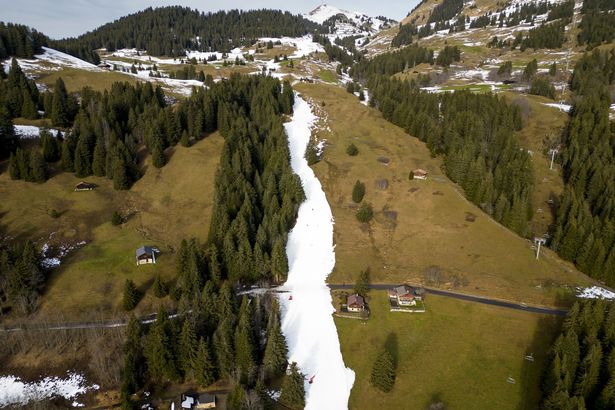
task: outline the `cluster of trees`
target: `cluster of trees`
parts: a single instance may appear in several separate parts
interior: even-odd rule
[[[578,41],[580,45],[586,44],[589,49],[593,48],[601,44],[611,42],[615,37],[615,5],[612,1],[604,0],[588,0],[583,2],[582,11],[583,17],[579,26],[580,30],[578,37]]]
[[[418,35],[416,28],[413,24],[405,24],[399,23],[399,30],[392,40],[391,43],[392,47],[402,47],[400,46],[411,44],[413,40],[413,36]]]
[[[295,221],[299,203],[305,198],[301,183],[290,167],[290,158],[282,120],[283,115],[292,113],[294,95],[290,84],[265,76],[248,76],[232,75],[229,80],[214,84],[209,90],[197,90],[176,109],[180,116],[199,117],[204,130],[210,131],[217,128],[225,140],[215,183],[215,204],[207,243],[204,247],[195,239],[181,241],[177,254],[177,282],[170,295],[179,301],[179,310],[185,318],[181,327],[161,309],[155,322],[146,332],[135,319],[130,323],[125,348],[125,362],[123,374],[122,399],[125,408],[131,408],[130,396],[150,382],[191,381],[204,387],[221,378],[231,380],[233,386],[227,404],[229,409],[245,409],[248,403],[255,408],[271,408],[272,403],[265,390],[266,382],[285,375],[287,367],[287,346],[280,328],[280,314],[275,299],[268,296],[249,298],[245,295],[239,304],[231,284],[283,279],[288,272],[285,250],[287,232]],[[290,370],[284,378],[280,400],[286,407],[300,409],[305,405],[303,378],[294,364]],[[154,284],[156,297],[164,297],[170,289],[157,277]],[[133,290],[127,292],[130,308],[135,297]]]
[[[461,52],[458,46],[447,46],[439,52],[437,58],[436,56],[435,64],[439,65],[443,67],[447,67],[454,62],[460,61],[461,57]]]
[[[571,21],[574,13],[574,8],[575,4],[573,0],[569,0],[562,3],[552,5],[546,20],[550,21],[558,19],[563,19],[567,21]]]
[[[352,66],[353,62],[361,60],[362,55],[351,42],[350,40],[335,39],[335,44],[332,44],[328,37],[317,32],[316,32],[312,36],[313,41],[322,45],[330,61],[336,61],[340,62],[342,66]],[[343,47],[348,46],[349,53]]]
[[[349,71],[350,76],[358,80],[365,80],[371,76],[378,75],[383,75],[390,76],[423,63],[433,64],[434,60],[434,54],[433,50],[415,45],[411,45],[394,52],[381,54],[371,59],[364,59],[353,65]]]
[[[562,137],[564,148],[561,155],[565,188],[558,207],[553,238],[551,245],[564,259],[574,261],[580,270],[610,285],[615,285],[615,124],[609,121],[610,94],[609,87],[615,80],[615,52],[603,53],[596,51],[586,55],[576,64],[570,88],[575,92],[574,103],[568,123]]]
[[[39,93],[35,82],[27,77],[23,72],[16,59],[13,57],[7,78],[0,81],[0,110],[4,110],[9,118],[23,117],[30,119],[35,119],[39,117],[39,111],[43,111],[43,115],[51,120],[53,126],[66,127],[70,125],[78,109],[77,97],[69,94],[61,77],[56,80],[53,90]]]
[[[131,398],[134,393],[144,387],[169,382],[190,382],[205,388],[220,379],[230,379],[233,387],[228,397],[227,408],[237,410],[246,408],[246,403],[250,403],[253,408],[272,408],[273,403],[264,386],[271,380],[284,376],[287,368],[287,345],[281,330],[279,309],[276,300],[269,296],[249,298],[245,295],[239,303],[229,283],[225,282],[219,286],[209,279],[203,287],[201,298],[191,306],[191,312],[182,314],[183,320],[171,320],[165,309],[161,308],[154,323],[146,327],[133,317],[128,324],[124,349],[124,363],[122,371],[121,402],[124,409],[138,408]],[[290,408],[302,408],[304,401],[303,378],[295,366],[283,382],[281,401]]]
[[[515,105],[509,105],[496,95],[465,92],[434,94],[421,91],[411,82],[374,76],[367,81],[371,94],[370,102],[380,109],[386,119],[402,127],[409,133],[426,142],[432,153],[444,155],[444,162],[447,175],[462,186],[469,200],[475,203],[501,223],[522,235],[527,235],[527,224],[532,215],[531,201],[533,189],[533,171],[529,154],[520,147],[513,132],[522,128],[522,122],[519,108]]]
[[[34,119],[38,118],[38,108],[43,102],[34,80],[28,79],[21,69],[16,59],[13,57],[7,78],[4,80],[0,80],[0,110],[6,110],[6,115],[12,118],[23,117],[29,119]]]
[[[242,11],[238,10],[220,11],[213,13],[203,13],[186,7],[170,6],[171,7],[150,8],[121,18],[75,38],[69,38],[53,42],[53,47],[65,50],[74,56],[81,50],[85,51],[105,48],[109,51],[125,48],[146,49],[151,56],[183,56],[186,50],[213,51],[227,52],[238,46],[252,44],[259,38],[264,37],[301,36],[319,29],[324,32],[323,27],[300,16],[277,10],[263,10]],[[96,63],[94,56],[86,55],[78,55],[86,60]]]
[[[32,311],[36,308],[39,296],[43,288],[45,280],[45,274],[41,266],[40,254],[32,242],[28,241],[22,246],[15,245],[0,247],[0,306],[6,304],[21,313],[28,313]],[[0,316],[4,310],[0,307]]]
[[[0,61],[1,61],[11,56],[31,59],[36,54],[42,53],[42,47],[47,45],[48,41],[47,37],[41,33],[24,25],[0,22]]]
[[[548,76],[544,75],[537,75],[532,78],[530,87],[529,92],[530,94],[543,96],[548,98],[555,99],[556,91]]]
[[[512,44],[520,43],[520,50],[523,51],[528,48],[537,49],[547,48],[548,49],[554,49],[561,48],[566,40],[565,31],[565,27],[568,22],[566,21],[558,21],[551,23],[544,23],[540,26],[528,31],[525,37],[521,31],[517,36],[516,41]]]
[[[464,2],[463,0],[444,0],[443,2],[434,7],[427,22],[430,23],[449,20],[455,17],[462,11]]]
[[[611,409],[615,407],[615,306],[602,300],[575,302],[565,320],[561,332],[552,347],[549,356],[549,361],[542,382],[543,398],[542,407],[547,410],[574,409]]]
[[[264,76],[242,76],[232,75],[229,81],[219,83],[209,91],[195,92],[188,104],[208,104],[213,93],[219,101],[216,110],[219,130],[226,139],[215,183],[215,202],[209,234],[210,251],[223,268],[222,275],[235,282],[253,283],[260,280],[281,281],[286,277],[288,267],[284,248],[288,231],[294,225],[299,205],[304,199],[304,193],[299,177],[291,170],[286,137],[283,126],[282,115],[292,113],[294,98],[293,90],[287,81],[283,85],[276,79]]]

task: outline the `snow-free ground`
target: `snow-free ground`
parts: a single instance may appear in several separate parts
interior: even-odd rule
[[[325,194],[319,181],[305,159],[304,155],[316,117],[307,102],[297,95],[295,101],[292,121],[285,124],[289,142],[292,169],[301,179],[306,196],[305,202],[300,206],[296,225],[289,234],[286,251],[288,256],[289,272],[287,282],[281,287],[289,292],[281,298],[282,330],[289,346],[289,361],[297,363],[301,371],[305,375],[306,409],[347,409],[349,396],[355,377],[354,372],[345,366],[341,353],[338,335],[332,315],[334,311],[330,290],[325,283],[335,264],[335,255],[333,241],[333,216]]]

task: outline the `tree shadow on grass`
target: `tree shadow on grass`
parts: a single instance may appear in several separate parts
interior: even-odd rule
[[[384,345],[384,347],[388,353],[392,356],[393,360],[394,368],[397,369],[399,360],[399,350],[398,339],[396,334],[391,331],[388,335]]]
[[[542,390],[541,385],[543,376],[549,363],[549,356],[551,347],[561,330],[564,316],[548,315],[543,315],[538,321],[533,337],[525,352],[525,357],[518,359],[523,361],[520,377],[517,381],[521,386],[522,398],[517,407],[518,410],[522,410],[538,408],[542,399]],[[563,296],[557,304],[559,307],[569,301]]]

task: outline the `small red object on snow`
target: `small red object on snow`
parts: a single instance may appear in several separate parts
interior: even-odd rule
[[[315,377],[315,375],[314,375],[309,379],[308,383],[311,384],[312,384]]]
[[[293,298],[291,294],[288,299],[289,300],[291,300],[292,302]]]

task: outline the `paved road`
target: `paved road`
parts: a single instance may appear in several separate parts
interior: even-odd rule
[[[0,333],[27,331],[44,330],[74,330],[83,329],[108,328],[125,327],[128,323],[128,319],[115,319],[117,320],[100,321],[78,322],[50,323],[36,323],[7,326],[5,327],[0,324]],[[151,323],[155,321],[157,314],[153,313],[146,316],[140,317],[139,320],[143,323]],[[170,319],[174,319],[180,316],[179,314],[172,312],[169,316]]]
[[[535,306],[495,299],[438,289],[426,287],[425,290],[429,293],[436,295],[453,298],[466,301],[501,307],[533,313],[563,316],[567,315],[567,310],[558,309]],[[43,330],[71,330],[101,328],[110,328],[126,326],[128,321],[123,319],[115,320],[92,322],[77,322],[50,324],[48,323],[37,323],[3,327],[0,324],[0,333]],[[328,284],[330,289],[335,290],[352,289],[355,285],[347,284]],[[376,290],[387,290],[398,284],[371,284],[370,288]],[[283,293],[287,291],[279,288],[271,288],[269,289],[252,289],[247,292],[266,292]],[[140,318],[142,323],[152,323],[155,319],[157,314],[151,314]],[[173,319],[179,316],[177,313],[171,312],[170,318]]]
[[[517,310],[533,313],[563,316],[567,315],[567,310],[549,308],[537,306],[530,306],[525,304],[488,298],[472,295],[438,289],[432,288],[423,288],[429,293],[436,295],[453,298],[466,301],[507,308]],[[371,284],[369,288],[377,290],[383,290],[390,289],[398,284]],[[355,286],[346,284],[327,284],[332,290],[341,289],[351,289]]]

